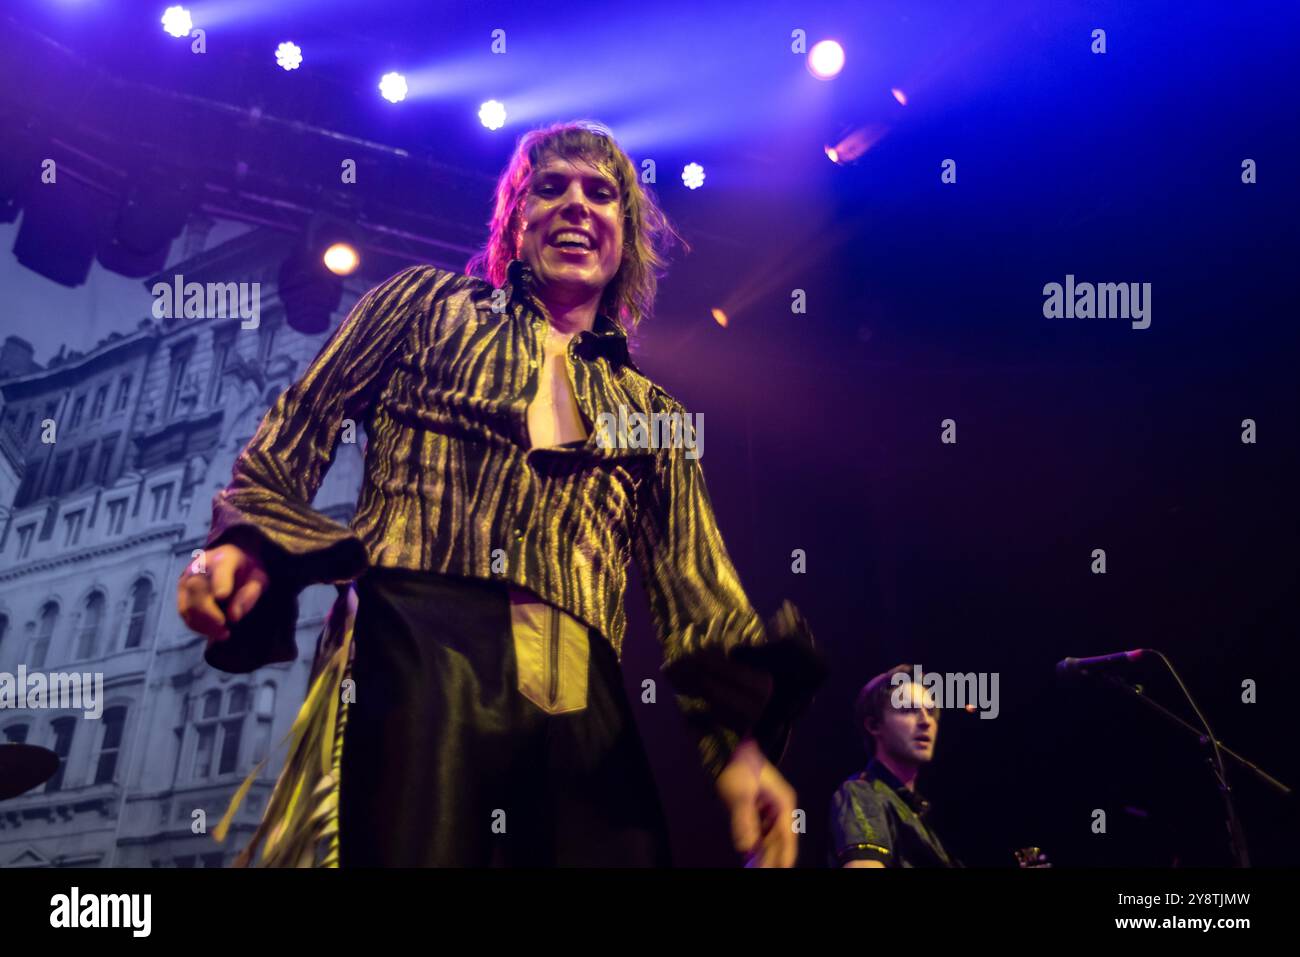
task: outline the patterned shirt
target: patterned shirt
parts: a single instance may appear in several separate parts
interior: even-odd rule
[[[852,860],[875,860],[889,867],[949,867],[960,866],[946,851],[935,834],[923,821],[930,805],[920,794],[908,789],[879,761],[872,759],[864,771],[845,781],[832,798],[830,811],[832,837],[831,864],[839,867]]]
[[[527,590],[600,632],[620,656],[626,627],[623,599],[628,559],[635,560],[644,579],[667,673],[698,741],[705,768],[717,774],[742,734],[753,733],[768,753],[783,749],[792,709],[802,710],[820,677],[807,624],[788,601],[766,629],[746,596],[716,524],[699,459],[684,448],[623,441],[599,424],[664,414],[663,422],[690,423],[684,407],[636,368],[621,323],[603,314],[569,341],[564,358],[588,438],[550,447],[530,447],[526,409],[536,393],[548,321],[529,265],[516,259],[501,290],[483,280],[427,265],[409,266],[362,296],[301,377],[278,398],[235,463],[231,483],[214,496],[212,528],[204,547],[251,540],[262,547],[279,598],[312,583],[345,583],[369,566],[406,568],[501,581]],[[364,479],[355,515],[347,528],[310,507],[347,424],[365,426]],[[280,645],[238,634],[242,620],[210,662],[239,655],[238,671],[294,656],[282,633],[291,615],[279,614]]]

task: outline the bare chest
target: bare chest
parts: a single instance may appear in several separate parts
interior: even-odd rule
[[[566,349],[570,337],[549,328],[546,340],[537,393],[527,408],[527,422],[531,447],[547,447],[587,438],[587,432],[576,401],[566,358]]]

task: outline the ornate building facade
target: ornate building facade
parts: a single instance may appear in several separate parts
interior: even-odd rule
[[[204,639],[187,628],[176,612],[176,581],[207,533],[212,495],[228,482],[234,459],[280,392],[299,376],[330,334],[302,335],[286,326],[276,290],[277,273],[293,238],[257,229],[204,250],[191,225],[183,255],[145,285],[171,281],[260,284],[260,317],[255,329],[237,317],[143,318],[133,333],[111,335],[83,352],[71,347],[41,367],[26,342],[11,335],[0,353],[0,673],[34,672],[102,674],[101,712],[0,706],[0,741],[41,745],[57,753],[60,767],[48,782],[0,805],[0,867],[99,866],[226,866],[255,827],[283,759],[282,742],[304,697],[314,645],[335,592],[330,586],[311,586],[300,596],[299,660],[242,676],[220,673],[203,662]],[[313,505],[345,524],[353,512],[362,477],[361,440],[341,447]],[[221,846],[210,836],[239,783],[266,756],[271,757]],[[380,277],[350,278],[330,329],[360,293]]]

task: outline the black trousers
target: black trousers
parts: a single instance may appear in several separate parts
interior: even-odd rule
[[[546,714],[518,690],[507,585],[402,569],[369,569],[357,582],[358,608],[353,630],[355,701],[349,704],[341,763],[339,837],[341,866],[669,866],[671,862],[665,818],[612,647],[591,628],[587,708],[572,713]]]

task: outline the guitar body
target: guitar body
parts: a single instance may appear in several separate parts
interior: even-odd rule
[[[1018,866],[1023,869],[1051,868],[1052,866],[1047,856],[1040,847],[1033,846],[1016,849],[1014,853]]]

